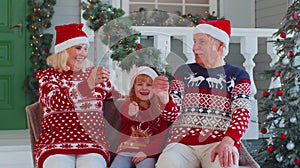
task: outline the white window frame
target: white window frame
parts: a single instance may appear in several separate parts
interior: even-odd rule
[[[163,5],[182,6],[182,11],[183,15],[185,12],[185,8],[188,6],[196,6],[205,7],[209,7],[209,13],[216,12],[217,15],[218,13],[218,1],[220,0],[209,0],[209,4],[184,4],[185,0],[182,0],[182,3],[158,3],[158,0],[155,0],[155,2],[132,2],[130,3],[130,0],[111,0],[111,5],[116,8],[122,8],[125,12],[127,16],[129,14],[130,4],[153,4],[156,6],[157,9],[158,5]],[[88,35],[90,41],[94,41],[94,32],[90,29],[88,27],[84,27],[84,29]],[[81,10],[81,22],[85,24],[83,25],[86,25],[86,19],[85,21],[82,17],[83,10]],[[81,2],[87,2],[87,0],[81,0]]]
[[[218,9],[218,0],[209,0],[209,4],[185,4],[185,0],[181,0],[183,1],[180,3],[166,3],[158,2],[158,0],[156,0],[153,2],[130,2],[130,0],[120,0],[122,2],[117,2],[115,3],[119,4],[126,13],[127,14],[129,14],[130,5],[132,4],[147,5],[155,5],[155,8],[158,8],[158,5],[175,6],[182,6],[182,13],[185,14],[186,14],[186,7],[191,6],[208,7],[209,9],[208,13],[216,12],[217,15]],[[115,0],[118,1],[120,1],[119,0]]]

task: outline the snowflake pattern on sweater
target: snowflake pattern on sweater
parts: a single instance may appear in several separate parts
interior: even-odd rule
[[[103,100],[111,97],[111,83],[107,82],[96,85],[95,89],[89,89],[87,82],[87,79],[93,68],[89,68],[84,71],[77,72],[69,71],[58,72],[53,68],[49,68],[47,69],[38,71],[35,75],[39,85],[39,100],[42,106],[43,112],[43,117],[41,125],[41,133],[39,138],[34,147],[34,154],[35,160],[39,167],[42,167],[43,163],[48,156],[55,154],[74,154],[97,153],[101,154],[106,160],[108,165],[110,156],[109,151],[109,144],[104,135],[104,131],[105,123],[102,110]]]
[[[248,127],[248,124],[250,116],[251,99],[250,86],[251,82],[248,73],[242,69],[228,64],[221,67],[206,69],[195,63],[181,66],[176,72],[170,88],[170,92],[173,99],[181,108],[181,114],[177,117],[169,117],[171,122],[174,122],[170,131],[170,137],[167,143],[178,142],[190,145],[202,145],[220,141],[226,136],[230,136],[236,143],[236,147],[240,149],[240,140]],[[165,117],[170,116],[170,113],[164,113]]]

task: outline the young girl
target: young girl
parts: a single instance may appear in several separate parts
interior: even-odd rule
[[[133,164],[138,168],[155,168],[156,159],[162,149],[167,131],[168,123],[162,118],[161,114],[163,110],[171,110],[176,113],[180,110],[177,108],[172,108],[175,104],[169,97],[168,92],[158,92],[156,86],[153,86],[153,81],[158,77],[158,73],[153,69],[147,66],[142,66],[137,69],[131,80],[131,89],[127,100],[122,105],[121,111],[122,127],[122,131],[119,139],[119,143],[116,156],[111,165],[111,168],[130,168]]]

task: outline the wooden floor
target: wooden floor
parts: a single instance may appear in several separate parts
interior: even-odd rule
[[[0,168],[33,168],[33,164],[32,157],[30,142],[28,131],[29,130],[12,130],[14,131],[8,130],[9,131],[4,130],[0,130]]]

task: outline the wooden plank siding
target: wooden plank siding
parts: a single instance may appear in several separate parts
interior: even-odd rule
[[[255,3],[255,16],[256,28],[279,28],[281,22],[283,18],[284,17],[288,7],[288,3],[287,1],[279,0],[256,0]],[[267,43],[266,39],[259,39],[259,50],[257,55],[255,56],[254,61],[256,65],[254,69],[254,79],[255,79],[258,91],[256,96],[257,98],[261,97],[261,93],[263,89],[267,88],[269,84],[269,79],[265,79],[261,74],[265,70],[269,69],[269,65],[271,60],[270,56],[266,53],[266,48]]]
[[[281,22],[286,12],[288,7],[288,3],[287,1],[279,0],[256,0],[255,8],[256,22],[256,27],[259,28],[277,28],[280,26],[280,22]]]
[[[52,20],[53,25],[64,24],[70,23],[73,22],[80,22],[80,0],[57,0],[56,3],[56,5],[54,7],[55,13]]]
[[[49,33],[55,34],[55,30],[54,27],[58,25],[72,23],[79,23],[81,22],[80,18],[80,4],[81,0],[57,0],[55,5],[54,8],[55,13],[54,14],[51,21],[52,24],[53,25],[44,32]],[[55,37],[54,37],[52,46],[54,46],[55,42]],[[51,50],[52,54],[54,51],[54,47],[52,47]]]
[[[282,20],[286,13],[288,6],[288,1],[282,0],[256,0],[255,7],[255,20],[256,28],[279,28]],[[258,43],[260,47],[258,48],[259,50],[257,55],[255,56],[254,61],[256,65],[254,69],[254,80],[256,81],[257,91],[256,97],[259,103],[259,99],[263,96],[262,95],[263,90],[269,87],[270,79],[265,79],[265,78],[262,74],[264,71],[270,69],[270,65],[271,60],[270,56],[266,54],[267,43],[266,39],[259,39]],[[266,116],[264,116],[258,112],[258,117],[260,122],[264,121]],[[258,104],[258,109],[260,105],[261,104]]]

